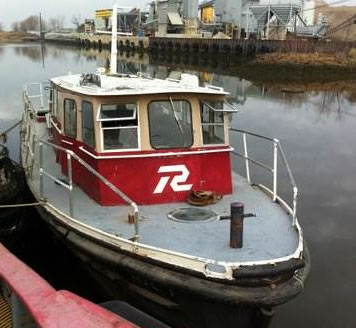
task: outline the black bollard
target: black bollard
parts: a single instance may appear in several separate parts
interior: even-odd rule
[[[235,203],[231,203],[231,214],[230,235],[230,247],[233,248],[242,248],[243,244],[243,228],[244,208],[244,204],[240,202],[233,202]]]
[[[233,202],[235,203],[231,203],[230,230],[230,247],[233,248],[242,248],[243,246],[243,234],[244,222],[244,218],[249,217],[255,217],[255,215],[253,214],[244,214],[244,203],[238,202]]]

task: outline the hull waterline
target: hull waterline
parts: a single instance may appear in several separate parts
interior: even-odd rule
[[[261,276],[251,277],[249,286],[232,284],[225,284],[212,279],[208,280],[177,268],[160,266],[141,257],[136,257],[116,249],[102,241],[92,238],[64,225],[51,213],[42,207],[38,207],[38,211],[53,232],[80,261],[88,272],[102,287],[103,296],[109,299],[122,299],[131,303],[142,310],[175,327],[191,327],[208,328],[223,324],[224,327],[234,327],[238,323],[238,327],[268,327],[273,316],[275,307],[292,299],[302,292],[310,269],[310,261],[308,249],[304,243],[304,266],[294,272],[279,271],[275,270],[272,276]],[[251,286],[255,280],[266,282],[259,286]]]

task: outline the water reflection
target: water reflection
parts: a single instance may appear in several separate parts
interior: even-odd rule
[[[37,44],[32,46],[27,46],[13,47],[14,51],[17,56],[21,56],[29,58],[30,60],[34,62],[38,62],[42,61],[42,58],[46,56],[46,48],[44,47],[38,46]]]
[[[350,102],[356,101],[356,88],[351,82],[337,83],[333,82],[329,83],[279,83],[255,83],[239,77],[235,75],[231,69],[231,65],[228,57],[219,62],[221,73],[217,68],[212,61],[217,60],[210,58],[201,58],[202,62],[193,56],[169,55],[149,55],[145,53],[129,52],[119,52],[118,57],[118,71],[125,74],[136,74],[140,72],[150,77],[163,79],[168,77],[179,79],[182,72],[194,74],[198,76],[201,83],[205,83],[220,86],[230,93],[231,101],[241,105],[245,103],[248,98],[260,98],[273,99],[285,105],[287,110],[289,109],[296,108],[303,103],[310,101],[315,96],[320,95],[322,98],[317,100],[317,105],[315,109],[319,110],[320,114],[337,113],[340,120],[345,111],[345,98]],[[99,66],[110,68],[110,63],[108,53],[104,52],[97,59]],[[178,66],[171,64],[175,61]],[[170,65],[166,65],[165,61],[170,63]],[[89,55],[89,60],[93,55]]]
[[[138,72],[148,76],[162,78],[170,77],[178,78],[182,72],[197,74],[201,83],[208,83],[220,86],[230,92],[231,101],[236,102],[242,111],[231,117],[231,126],[248,129],[281,139],[300,190],[299,215],[312,255],[312,272],[305,292],[294,301],[279,309],[272,327],[322,327],[327,328],[355,326],[354,307],[356,261],[353,255],[356,249],[355,227],[356,182],[355,178],[356,148],[355,144],[356,134],[356,86],[350,82],[318,83],[284,83],[278,82],[256,83],[237,76],[227,60],[201,58],[171,55],[152,57],[145,53],[121,52],[118,59],[118,68],[120,72],[134,74]],[[22,110],[21,90],[25,82],[46,80],[52,77],[72,72],[93,72],[98,67],[110,67],[110,57],[107,51],[82,50],[74,48],[46,45],[44,53],[45,67],[42,66],[40,48],[36,45],[15,45],[13,46],[0,46],[0,70],[2,74],[0,93],[0,129],[21,116]],[[12,152],[16,152],[18,145],[16,132],[10,135],[8,144]],[[234,145],[237,149],[240,145],[233,140]],[[261,149],[258,157],[264,153]]]

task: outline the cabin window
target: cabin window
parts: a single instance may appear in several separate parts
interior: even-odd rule
[[[137,107],[136,103],[122,103],[118,104],[102,104],[98,115],[98,119],[101,123],[103,144],[103,150],[109,150],[136,149],[139,147],[138,142],[138,122]]]
[[[82,139],[83,143],[93,148],[95,148],[95,135],[94,130],[93,111],[93,107],[92,103],[84,101],[82,103]]]
[[[224,116],[224,112],[214,111],[213,108],[218,109],[223,109],[223,102],[202,102],[201,105],[201,119],[202,131],[203,143],[204,145],[219,144],[225,144]]]
[[[150,141],[153,148],[158,149],[181,148],[189,148],[193,143],[192,121],[191,112],[191,107],[189,102],[185,100],[175,100],[169,99],[167,100],[153,101],[149,104],[148,111],[149,115]]]
[[[76,125],[77,121],[76,116],[77,108],[76,103],[74,100],[70,99],[65,99],[64,102],[64,131],[65,135],[72,138],[76,138]]]

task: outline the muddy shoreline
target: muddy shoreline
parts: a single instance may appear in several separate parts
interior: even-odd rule
[[[341,54],[281,54],[275,53],[255,57],[257,58],[236,68],[236,73],[238,73],[244,78],[258,82],[281,82],[288,83],[300,81],[301,82],[317,82],[321,83],[337,81],[345,81],[356,80],[356,61],[353,53],[349,55]]]
[[[7,43],[19,43],[38,40],[38,36],[34,34],[28,33],[18,32],[8,31],[10,32],[5,31],[1,31],[0,34],[0,44]]]
[[[324,83],[338,81],[349,81],[356,80],[356,69],[347,67],[328,65],[308,66],[290,63],[291,64],[276,64],[251,62],[235,68],[234,73],[242,78],[256,82],[281,82],[285,83],[302,82],[317,82]]]
[[[339,81],[347,81],[356,80],[356,65],[351,65],[346,62],[338,65],[329,63],[309,62],[311,63],[285,62],[260,61],[258,58],[251,58],[243,60],[238,59],[232,56],[195,56],[193,53],[191,56],[174,54],[162,54],[150,53],[148,61],[152,64],[169,66],[173,69],[180,70],[180,69],[191,70],[207,73],[215,73],[239,77],[250,81],[264,83],[274,82],[278,83],[311,82],[325,83]]]

